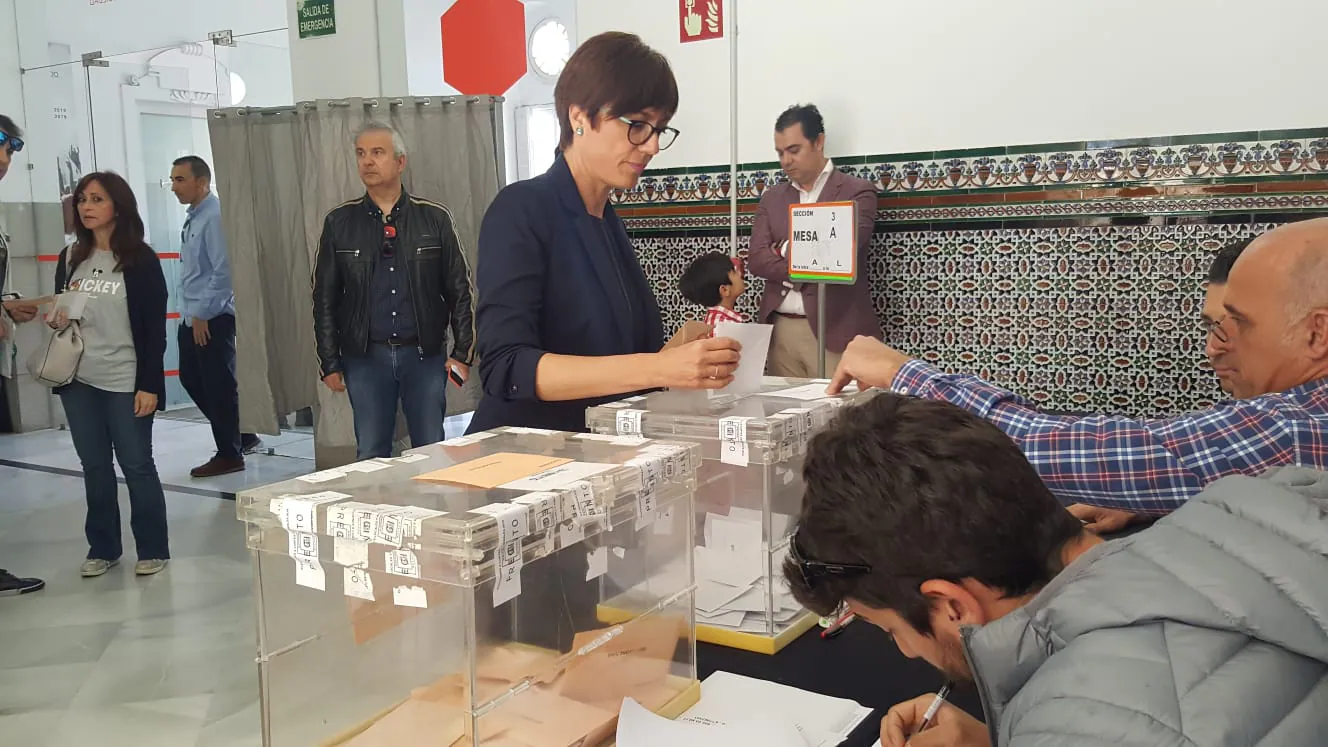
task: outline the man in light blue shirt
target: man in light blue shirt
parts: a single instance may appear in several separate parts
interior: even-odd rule
[[[172,189],[181,203],[189,206],[182,234],[180,290],[178,343],[181,383],[211,425],[217,450],[212,459],[191,471],[193,478],[206,478],[240,471],[245,468],[244,454],[257,448],[259,441],[254,434],[240,434],[236,375],[235,320],[234,299],[226,245],[221,226],[220,202],[210,189],[211,171],[207,163],[197,156],[185,156],[174,161],[171,175]]]

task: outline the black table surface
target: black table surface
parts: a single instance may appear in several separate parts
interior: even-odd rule
[[[702,680],[718,670],[776,682],[812,692],[853,700],[875,711],[842,743],[844,747],[870,747],[879,736],[880,722],[889,708],[895,704],[940,689],[942,676],[924,661],[906,659],[885,633],[860,618],[852,623],[837,637],[827,640],[820,638],[820,628],[814,628],[774,655],[760,654],[698,642],[698,675]],[[961,687],[951,699],[954,704],[979,717],[981,710],[976,694],[971,688]]]

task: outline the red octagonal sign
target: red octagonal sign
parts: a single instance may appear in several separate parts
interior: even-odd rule
[[[502,95],[527,72],[524,5],[520,0],[459,0],[441,17],[441,27],[444,80],[464,95]]]

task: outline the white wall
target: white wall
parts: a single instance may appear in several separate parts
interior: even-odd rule
[[[83,53],[100,50],[107,56],[158,47],[172,46],[180,42],[206,40],[210,32],[229,29],[238,35],[286,27],[286,5],[294,5],[290,0],[86,0],[16,0],[18,24],[21,30],[22,66],[28,68],[78,59]],[[73,57],[53,60],[47,53],[46,40],[59,41],[69,45]],[[3,16],[5,22],[14,15]]]
[[[816,102],[826,117],[830,152],[860,155],[1002,145],[1320,126],[1328,124],[1328,99],[1319,94],[1324,64],[1317,44],[1300,36],[1298,30],[1328,27],[1328,3],[1299,0],[1264,0],[1258,4],[1233,0],[1119,0],[1109,4],[1055,0],[817,0],[723,0],[730,11],[736,7],[739,30],[739,159],[745,162],[774,160],[771,125],[780,111],[791,103]],[[682,90],[678,143],[654,162],[656,166],[723,164],[729,161],[727,40],[679,45],[675,2],[624,2],[620,0],[577,0],[581,39],[608,28],[636,32],[671,58]]]
[[[337,32],[332,35],[299,40],[296,2],[284,0],[287,11],[293,90],[296,101],[358,97],[400,96],[408,94],[403,24],[403,0],[358,0],[335,3]]]
[[[577,0],[577,38],[580,42],[605,31],[627,31],[638,34],[645,42],[661,52],[669,59],[679,84],[680,94],[679,110],[671,124],[682,133],[675,144],[652,160],[651,168],[730,163],[729,38],[684,44],[679,43],[678,4],[673,0],[653,0],[649,2],[618,0]],[[739,8],[769,4],[797,5],[797,16],[805,16],[814,5],[793,0],[749,0]],[[793,30],[787,30],[769,48],[790,38]],[[856,5],[873,4],[881,0],[857,0]]]

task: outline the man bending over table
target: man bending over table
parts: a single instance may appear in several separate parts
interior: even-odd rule
[[[1209,486],[1167,518],[1130,537],[1104,543],[1064,510],[1017,447],[997,427],[951,404],[888,394],[847,410],[811,442],[804,465],[805,499],[784,572],[797,601],[825,616],[844,606],[888,633],[905,656],[923,658],[955,681],[975,684],[983,705],[986,724],[946,704],[927,729],[917,733],[935,696],[925,695],[891,708],[881,727],[884,747],[998,746],[1015,747],[1108,747],[1301,745],[1322,744],[1328,660],[1328,473],[1292,467],[1262,478],[1228,477]]]

